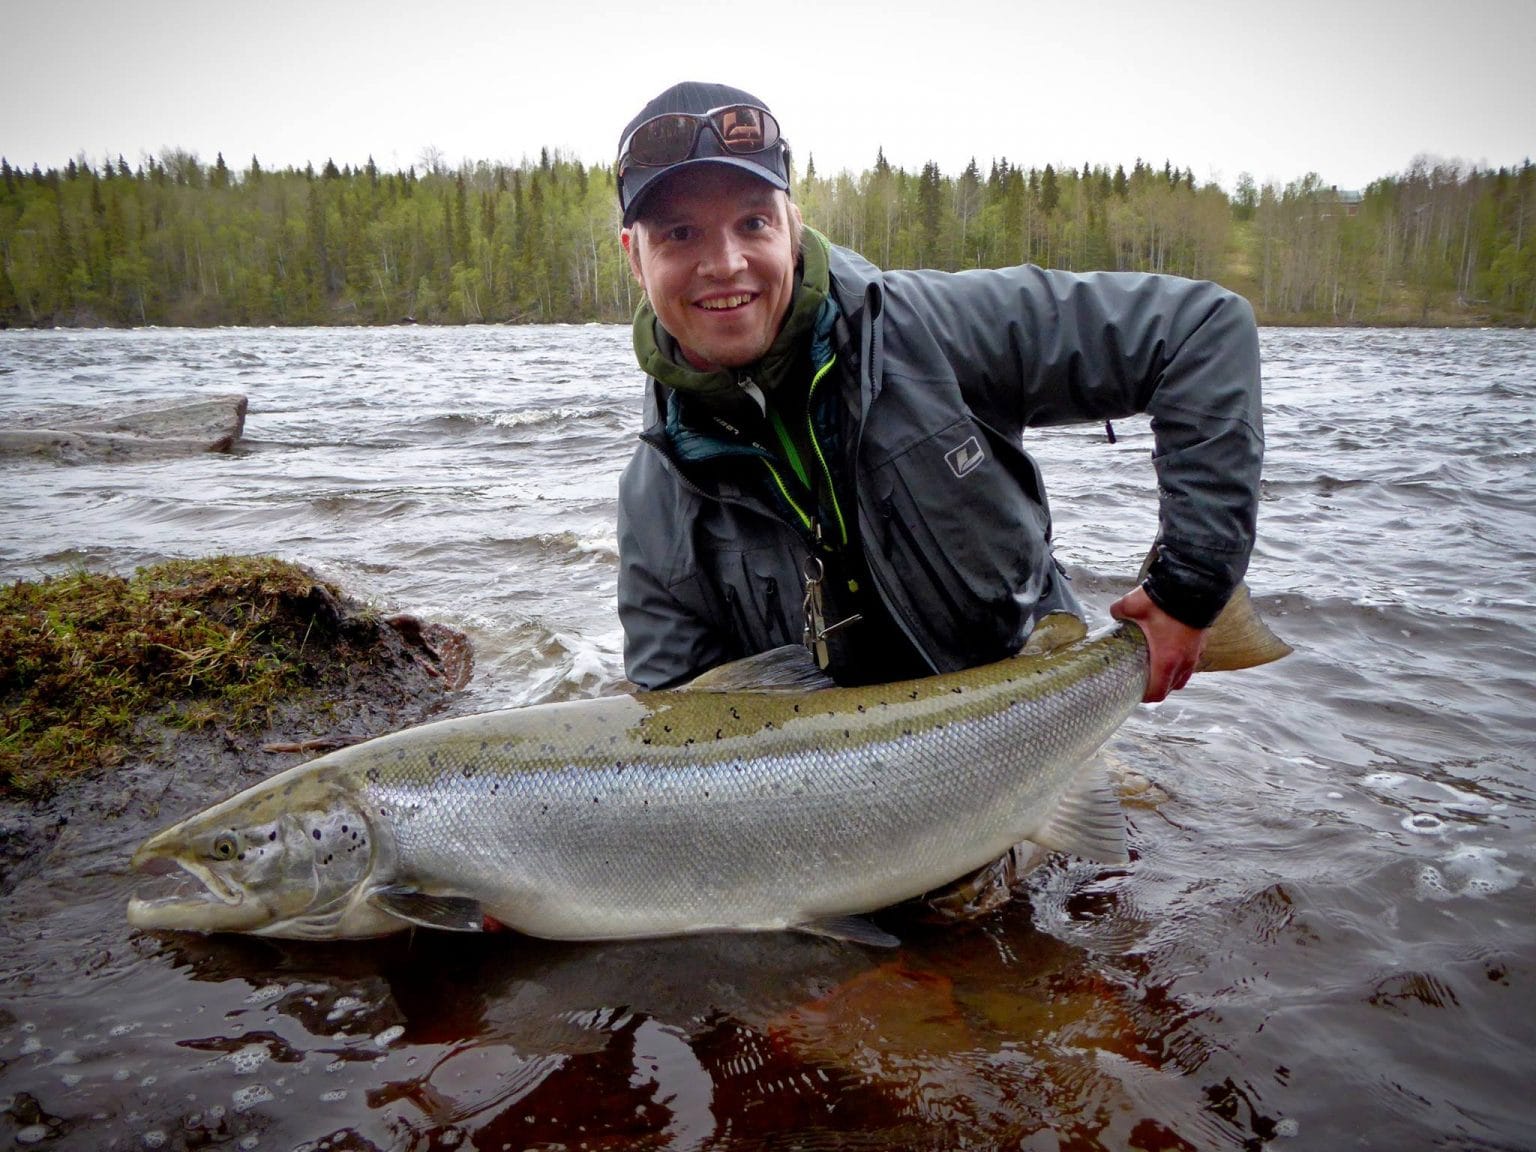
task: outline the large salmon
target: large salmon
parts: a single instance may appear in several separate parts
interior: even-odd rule
[[[994,664],[948,675],[859,688],[815,687],[804,649],[782,649],[717,669],[682,689],[531,706],[430,723],[349,747],[296,766],[152,837],[133,856],[136,867],[181,867],[201,883],[194,892],[130,901],[127,918],[136,927],[310,938],[367,937],[418,925],[472,931],[494,923],[546,938],[602,939],[732,930],[804,929],[878,940],[850,917],[930,891],[990,862],[1021,840],[1110,862],[1125,860],[1124,817],[1103,772],[1089,758],[1141,701],[1147,674],[1146,642],[1136,626],[1121,624],[1089,637],[1072,617],[1052,617],[1022,654]],[[1241,588],[1208,638],[1205,671],[1263,664],[1289,651],[1257,621]]]

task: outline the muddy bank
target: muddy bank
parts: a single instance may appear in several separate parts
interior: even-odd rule
[[[266,558],[221,558],[145,569],[130,582],[96,575],[70,579],[93,582],[88,598],[108,619],[62,618],[54,601],[18,584],[8,590],[3,621],[8,650],[0,660],[0,700],[9,732],[0,777],[0,906],[6,916],[27,915],[26,891],[46,900],[50,873],[72,867],[71,848],[85,829],[108,829],[127,854],[145,835],[226,795],[327,750],[449,714],[472,670],[473,654],[463,633],[407,615],[383,617],[301,568]],[[161,578],[168,569],[179,596],[175,621],[133,592],[146,573]],[[50,689],[67,697],[68,711],[45,707]],[[68,665],[90,664],[89,676],[64,679]],[[185,637],[189,620],[201,627],[195,651]],[[102,652],[131,649],[113,664]],[[109,719],[137,706],[115,729]],[[111,697],[97,707],[83,697]]]

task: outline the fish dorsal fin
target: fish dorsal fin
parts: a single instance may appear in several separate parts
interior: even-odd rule
[[[1083,769],[1044,826],[1030,836],[1030,840],[1048,849],[1066,852],[1104,863],[1123,864],[1128,862],[1124,811],[1102,766],[1090,765]]]
[[[375,890],[367,899],[377,907],[391,915],[412,924],[424,927],[462,932],[483,932],[486,918],[480,902],[468,897],[429,894],[403,885],[394,885]]]
[[[1077,616],[1067,612],[1051,612],[1038,622],[1031,632],[1021,652],[1022,655],[1038,655],[1061,648],[1084,639],[1087,634],[1086,624]]]
[[[818,690],[835,686],[834,682],[817,666],[808,650],[803,645],[785,645],[713,668],[678,689],[701,692],[798,692]]]

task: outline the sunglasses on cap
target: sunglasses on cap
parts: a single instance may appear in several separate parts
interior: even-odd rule
[[[728,155],[752,155],[770,150],[782,142],[777,119],[765,109],[754,105],[731,104],[700,113],[664,113],[641,123],[621,142],[618,163],[619,178],[629,166],[664,167],[693,158],[702,131],[707,127],[716,136]]]

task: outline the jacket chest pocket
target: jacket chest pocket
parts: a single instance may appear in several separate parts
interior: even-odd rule
[[[1048,567],[1048,515],[1035,466],[1021,449],[998,443],[985,427],[970,417],[962,417],[931,435],[907,445],[871,470],[869,495],[875,522],[870,547],[894,578],[891,593],[907,619],[928,638],[930,651],[964,649],[968,659],[995,659],[1012,651],[1029,625]]]

